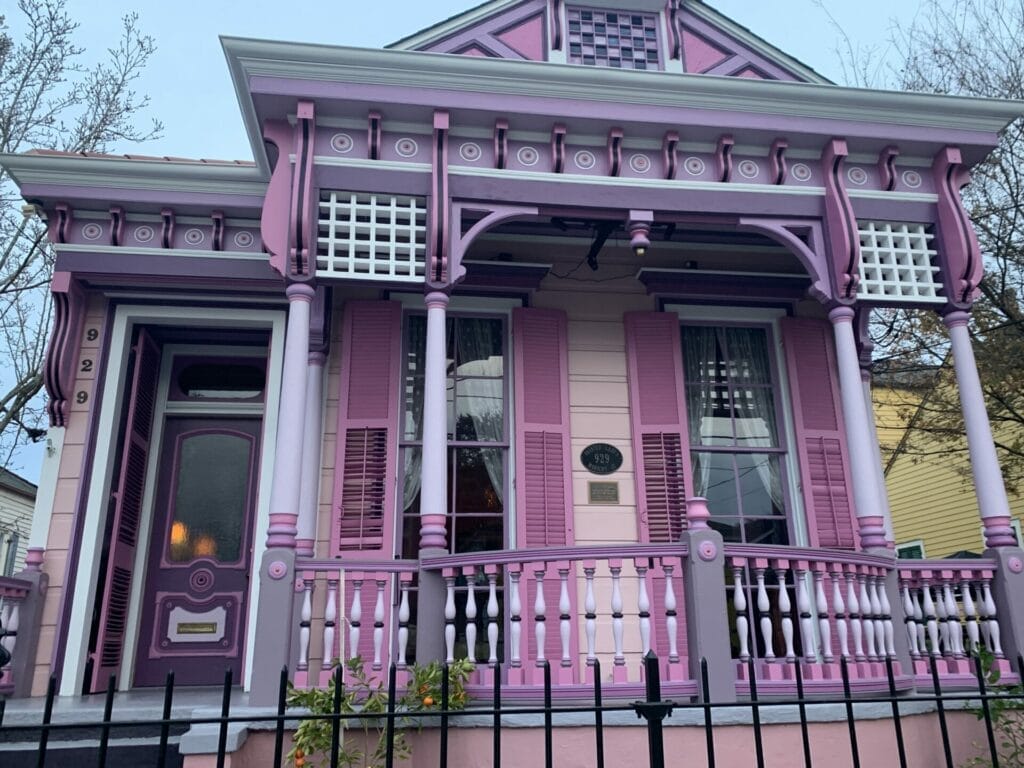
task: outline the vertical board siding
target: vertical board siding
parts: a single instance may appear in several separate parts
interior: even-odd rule
[[[368,551],[377,555],[392,556],[390,534],[395,502],[397,451],[397,409],[400,405],[401,306],[396,301],[349,301],[344,306],[336,457],[335,462],[331,553],[335,557],[343,552]]]
[[[815,546],[838,548],[855,548],[857,544],[851,481],[839,397],[835,355],[832,345],[831,326],[827,321],[810,318],[782,318],[781,326],[791,390],[801,473],[801,484],[811,542]]]

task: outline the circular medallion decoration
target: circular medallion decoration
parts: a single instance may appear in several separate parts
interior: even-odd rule
[[[697,176],[703,174],[706,168],[704,161],[697,157],[688,157],[684,162],[684,168],[689,175]]]
[[[395,147],[396,152],[402,157],[406,158],[410,158],[416,155],[419,149],[416,141],[410,138],[401,138],[396,142]]]
[[[209,590],[213,586],[214,580],[214,575],[212,571],[206,568],[201,568],[194,571],[189,578],[189,584],[193,591],[201,593]]]
[[[270,563],[268,567],[268,575],[275,580],[280,580],[288,573],[287,565],[282,561],[277,560]]]
[[[154,236],[154,231],[152,227],[147,225],[138,226],[134,231],[134,237],[137,242],[144,243],[151,241]]]
[[[1007,566],[1012,573],[1019,574],[1024,570],[1024,561],[1022,561],[1020,557],[1014,556],[1007,559]]]
[[[169,647],[169,641],[165,639],[161,641],[161,647],[165,648]]]
[[[352,137],[345,133],[338,133],[333,135],[330,141],[330,145],[333,151],[341,154],[345,154],[351,151],[354,145]]]
[[[633,171],[644,175],[650,171],[652,164],[650,159],[648,156],[641,154],[635,154],[629,159],[629,164]]]
[[[581,463],[591,474],[606,475],[615,472],[622,466],[623,458],[622,453],[615,446],[605,443],[594,443],[587,446],[581,451],[580,458]]]
[[[793,165],[791,171],[794,179],[801,181],[808,181],[811,177],[811,169],[805,163],[798,163]]]
[[[539,159],[539,153],[535,148],[526,146],[519,149],[517,153],[517,158],[520,163],[525,166],[535,166]]]
[[[902,180],[907,187],[915,189],[921,186],[922,182],[922,177],[917,171],[911,170],[907,170],[902,173]]]
[[[479,160],[483,154],[480,146],[473,142],[464,142],[459,149],[459,153],[463,160],[470,162],[475,162]]]
[[[248,231],[240,231],[234,235],[233,240],[234,243],[237,247],[244,248],[250,247],[254,242],[254,238],[252,233]]]
[[[851,183],[859,186],[864,184],[868,181],[868,176],[865,170],[859,167],[850,167],[847,171],[847,178]]]
[[[97,240],[102,236],[103,232],[102,228],[99,224],[93,223],[87,223],[82,228],[81,232],[83,237],[88,240]]]
[[[575,153],[574,158],[574,164],[581,170],[591,170],[596,164],[596,159],[593,153],[587,150],[582,150]]]
[[[718,549],[714,542],[705,540],[698,546],[698,554],[700,558],[706,562],[713,561],[717,555]]]
[[[739,163],[737,169],[740,175],[748,179],[755,179],[759,174],[760,170],[755,162],[751,160],[744,160]]]
[[[195,246],[204,242],[206,235],[202,230],[195,228],[191,228],[185,232],[184,239],[187,244]]]

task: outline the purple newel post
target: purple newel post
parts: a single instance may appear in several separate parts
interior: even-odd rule
[[[854,500],[862,549],[886,548],[884,522],[879,505],[879,484],[881,480],[876,470],[878,463],[872,454],[877,454],[877,444],[873,441],[869,420],[873,417],[866,408],[860,373],[860,365],[852,323],[855,311],[848,307],[837,307],[828,314],[834,330],[842,406],[852,470]]]
[[[967,326],[969,316],[967,312],[956,310],[944,316],[943,320],[949,331],[955,370],[967,436],[972,471],[980,513],[985,529],[986,547],[990,548],[1016,545],[1008,502],[992,436],[979,377]]]
[[[686,517],[688,529],[692,531],[705,530],[709,529],[707,521],[710,517],[710,513],[707,504],[707,499],[703,497],[691,497],[686,499]]]
[[[296,554],[301,557],[314,557],[321,461],[323,372],[326,356],[322,351],[309,352],[307,374],[301,480],[296,545]]]
[[[448,293],[434,290],[425,295],[427,314],[424,385],[421,481],[420,555],[446,554],[447,476],[446,313],[449,302]],[[442,659],[444,655],[444,611],[446,587],[440,572],[420,570],[419,578],[416,662],[421,663]]]

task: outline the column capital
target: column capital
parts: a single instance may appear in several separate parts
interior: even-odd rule
[[[450,298],[449,294],[443,291],[435,290],[431,290],[426,293],[424,298],[426,307],[429,309],[437,308],[446,309],[450,302]]]
[[[844,306],[838,306],[829,311],[828,316],[829,320],[835,325],[842,323],[852,323],[853,319],[855,315],[855,311],[852,307],[843,305]]]
[[[314,288],[310,285],[306,283],[296,283],[289,284],[286,289],[285,293],[289,301],[304,301],[311,304],[316,292]]]
[[[943,315],[942,321],[947,328],[951,329],[955,327],[966,326],[970,318],[970,313],[964,310],[956,309]]]
[[[309,351],[308,358],[309,366],[324,367],[326,360],[326,352],[319,350]]]

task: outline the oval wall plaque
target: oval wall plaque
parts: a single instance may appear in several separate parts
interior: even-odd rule
[[[621,452],[614,446],[604,443],[595,443],[585,447],[580,454],[580,459],[583,466],[592,473],[600,475],[610,474],[616,471],[621,467],[623,459]]]

